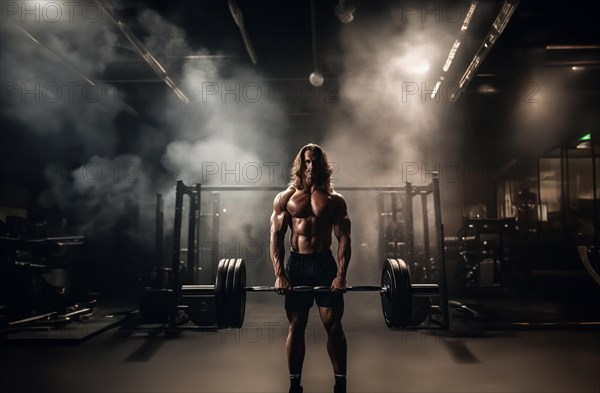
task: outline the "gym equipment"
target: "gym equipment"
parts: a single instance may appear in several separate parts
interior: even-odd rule
[[[181,290],[182,296],[186,300],[188,317],[193,323],[202,324],[202,319],[198,314],[203,302],[190,302],[189,299],[214,297],[215,301],[216,320],[218,328],[242,328],[245,316],[246,292],[275,292],[277,288],[270,286],[258,286],[246,287],[246,271],[243,259],[223,259],[218,263],[216,280],[214,285],[182,285]],[[429,314],[431,303],[428,298],[439,295],[439,288],[437,284],[411,284],[409,269],[403,260],[388,259],[384,263],[383,271],[381,277],[381,286],[351,286],[345,289],[349,292],[378,292],[381,296],[381,301],[384,320],[387,326],[393,328],[403,327],[419,319],[419,324]],[[168,290],[156,291],[151,293],[142,304],[140,310],[145,320],[157,321],[161,320],[165,321],[169,314],[169,304],[172,300],[172,292]],[[288,290],[294,292],[324,292],[332,290],[327,286],[314,287],[302,286],[296,286]],[[427,306],[419,315],[413,314],[413,297],[426,297],[427,301],[419,303]]]
[[[83,304],[78,303],[72,306],[66,308],[65,312],[61,314],[57,311],[50,312],[25,318],[13,321],[7,323],[8,328],[12,330],[35,326],[60,327],[72,322],[87,319],[95,313],[97,304],[97,300],[92,300]]]
[[[140,313],[145,321],[168,323],[171,328],[177,327],[176,319],[182,308],[186,312],[188,319],[200,326],[206,327],[215,325],[221,328],[238,328],[242,326],[245,314],[246,292],[256,292],[275,291],[274,287],[245,287],[246,268],[242,259],[221,259],[213,276],[215,280],[214,285],[194,285],[194,272],[200,269],[196,263],[200,233],[198,229],[200,218],[207,215],[201,213],[200,198],[202,191],[211,191],[214,197],[221,191],[280,191],[281,187],[202,186],[200,183],[189,187],[179,180],[176,188],[176,199],[172,261],[172,284],[167,287],[148,289],[143,293]],[[347,291],[375,291],[380,293],[385,323],[390,327],[399,327],[422,322],[432,310],[430,296],[439,296],[439,309],[441,313],[441,328],[449,328],[447,295],[445,281],[443,230],[441,219],[439,184],[439,173],[431,172],[432,183],[424,189],[414,187],[407,183],[405,187],[335,187],[340,191],[366,191],[405,192],[407,200],[415,195],[433,194],[435,235],[437,244],[436,260],[439,264],[438,284],[417,284],[411,285],[410,272],[404,260],[392,258],[385,259],[381,279],[381,286],[360,286],[348,288]],[[180,246],[182,223],[183,200],[184,194],[190,198],[188,236],[187,264],[181,261]],[[329,291],[328,287],[295,287],[291,291]],[[213,212],[213,223],[218,230],[219,208]],[[215,265],[211,264],[207,269],[210,274]],[[185,271],[181,270],[182,266],[186,266]],[[413,297],[422,299],[413,301]],[[157,219],[157,227],[161,223]]]
[[[62,308],[72,302],[78,301],[84,294],[84,276],[80,266],[81,262],[80,253],[85,242],[84,236],[49,237],[41,238],[19,238],[4,236],[0,236],[0,304],[7,306],[2,314],[10,320],[18,319],[33,313],[47,313]]]

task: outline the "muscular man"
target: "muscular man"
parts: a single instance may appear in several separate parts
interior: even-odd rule
[[[304,333],[312,303],[316,301],[321,319],[328,334],[327,349],[333,368],[335,381],[334,393],[346,392],[346,367],[347,345],[341,321],[344,309],[343,296],[346,286],[346,276],[351,254],[350,229],[351,225],[345,201],[341,194],[334,192],[331,183],[333,169],[323,149],[315,144],[308,144],[300,150],[294,161],[291,172],[292,178],[288,188],[275,197],[271,219],[270,252],[276,278],[275,287],[278,293],[286,295],[285,302],[286,313],[290,324],[286,344],[290,381],[290,393],[303,392],[300,382],[305,350]],[[290,292],[289,287],[304,286],[331,286],[331,292]],[[287,264],[284,265],[285,254],[284,241],[288,226],[290,230],[291,251]],[[338,240],[337,263],[331,254],[332,230]]]

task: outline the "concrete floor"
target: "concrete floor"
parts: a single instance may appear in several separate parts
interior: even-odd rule
[[[10,345],[0,350],[0,392],[76,392],[80,393],[139,392],[288,392],[288,375],[284,348],[286,324],[280,297],[275,303],[253,296],[248,305],[245,326],[239,330],[207,331],[186,331],[176,338],[153,337],[143,333],[125,334],[116,330],[111,330],[77,346],[28,344]],[[471,330],[468,334],[454,330],[443,332],[436,330],[388,330],[382,319],[378,299],[374,297],[357,297],[350,293],[346,298],[345,330],[349,344],[348,380],[349,392],[503,392],[557,392],[600,392],[600,335],[598,330],[576,331],[508,331],[495,332]],[[332,390],[333,376],[325,346],[326,336],[314,308],[307,329],[307,349],[302,381],[305,392],[327,392]]]

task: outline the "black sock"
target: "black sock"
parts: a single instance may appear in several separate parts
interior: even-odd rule
[[[345,393],[346,391],[346,375],[338,374],[334,374],[335,380],[335,384],[334,389],[335,393]]]
[[[301,374],[290,374],[290,392],[296,392],[301,391]]]

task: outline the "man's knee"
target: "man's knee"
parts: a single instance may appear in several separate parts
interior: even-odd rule
[[[305,334],[305,330],[300,328],[294,328],[294,327],[290,325],[288,332],[288,340],[295,341],[300,341],[304,339]]]
[[[344,337],[344,333],[341,321],[336,321],[328,323],[324,325],[328,335],[335,338],[336,337],[340,338]]]
[[[288,331],[291,336],[295,337],[299,337],[304,336],[304,334],[306,327],[306,322],[302,320],[291,320],[289,326]]]
[[[305,324],[300,322],[291,322],[289,325],[289,329],[292,331],[304,331],[305,329]]]

